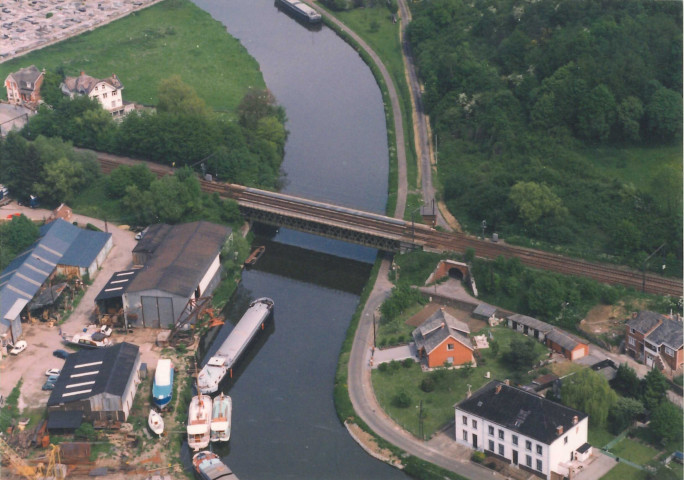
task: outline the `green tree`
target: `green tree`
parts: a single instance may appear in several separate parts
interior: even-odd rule
[[[592,140],[603,141],[607,140],[616,117],[616,103],[613,95],[609,88],[605,85],[598,85],[590,91],[588,95],[582,97],[577,116],[577,128],[580,136],[586,139]]]
[[[158,89],[158,98],[157,111],[160,113],[165,113],[177,115],[184,115],[194,117],[206,117],[211,116],[212,112],[206,105],[205,101],[197,95],[196,91],[189,85],[183,82],[179,75],[174,75],[166,79],[161,80]]]
[[[2,271],[14,258],[18,254],[24,251],[35,242],[39,234],[39,230],[35,223],[22,214],[19,216],[13,216],[11,221],[0,223],[0,271]]]
[[[637,142],[640,140],[640,126],[644,111],[643,104],[639,98],[633,96],[629,96],[620,103],[617,108],[617,122],[623,138],[628,141]]]
[[[559,281],[553,276],[547,274],[537,276],[528,289],[527,294],[527,304],[532,314],[547,318],[553,318],[559,313],[562,304],[565,300],[565,293],[563,288]]]
[[[634,369],[630,368],[627,362],[619,365],[615,376],[611,382],[611,384],[616,391],[623,395],[633,398],[638,398],[640,394],[640,381]]]
[[[617,401],[610,410],[608,420],[611,430],[616,435],[632,425],[635,421],[638,415],[644,414],[644,407],[641,402],[633,398],[619,397]]]
[[[55,161],[48,163],[44,167],[40,181],[34,184],[34,189],[39,196],[45,201],[54,204],[68,202],[72,199],[78,188],[82,183],[83,168],[80,164],[70,160],[66,156]]]
[[[591,424],[597,427],[603,428],[606,424],[607,419],[610,411],[617,401],[617,394],[613,391],[605,378],[599,374],[588,368],[586,368],[577,372],[573,375],[564,379],[561,389],[561,397],[563,404],[581,411],[589,415]]]
[[[64,78],[64,76],[58,72],[46,71],[45,70],[43,82],[40,89],[40,94],[43,101],[49,105],[55,105],[66,98],[62,92],[60,86]]]
[[[150,171],[146,164],[130,165],[121,165],[112,171],[107,178],[107,194],[112,198],[120,198],[124,196],[128,187],[135,185],[139,190],[143,191],[148,190],[152,182],[156,179],[156,175]]]
[[[257,129],[259,121],[263,118],[270,116],[274,116],[280,119],[284,124],[284,112],[281,108],[277,106],[275,97],[268,89],[263,90],[251,90],[246,94],[238,107],[238,115],[240,124],[249,130],[253,131]]]
[[[528,225],[532,225],[539,221],[542,217],[558,217],[563,215],[568,212],[562,205],[562,201],[547,185],[531,182],[519,181],[511,189],[509,196],[515,207],[521,219]]]
[[[647,105],[645,114],[648,131],[652,138],[667,141],[674,139],[677,135],[681,135],[682,117],[682,97],[680,93],[663,87],[660,87],[653,95],[650,101]]]
[[[537,357],[535,350],[535,341],[530,338],[520,335],[516,335],[511,341],[508,349],[502,356],[502,361],[515,370],[520,371],[526,371],[530,369]]]
[[[663,401],[652,410],[649,427],[661,440],[664,445],[670,442],[676,442],[681,443],[682,439],[682,426],[684,421],[681,407],[678,407],[668,401]]]
[[[668,383],[666,377],[656,368],[652,368],[647,374],[642,381],[642,401],[647,410],[652,411],[662,402],[666,399],[666,393],[668,389]]]

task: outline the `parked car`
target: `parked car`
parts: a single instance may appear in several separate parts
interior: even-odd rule
[[[42,390],[53,390],[55,386],[55,383],[48,381],[44,383],[42,387]]]
[[[145,235],[147,232],[149,227],[145,227],[141,232],[139,232],[135,235],[135,239],[137,240],[141,240]]]
[[[10,354],[15,355],[17,355],[22,352],[27,348],[27,342],[23,340],[21,340],[16,343],[10,351]]]
[[[57,357],[62,359],[66,359],[69,355],[69,352],[65,351],[67,350],[60,349],[56,349],[58,350],[53,351],[53,355]]]
[[[47,380],[47,382],[54,383],[56,383],[58,379],[59,376],[57,375],[50,375]]]
[[[60,369],[52,368],[47,370],[46,369],[45,375],[48,376],[58,375],[57,376],[61,373],[61,371]]]

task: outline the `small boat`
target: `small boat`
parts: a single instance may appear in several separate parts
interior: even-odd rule
[[[210,427],[211,433],[211,441],[229,441],[230,437],[231,429],[232,401],[231,397],[222,393],[213,399],[212,419]]]
[[[165,407],[169,404],[172,397],[172,389],[174,374],[174,367],[170,359],[162,359],[164,358],[158,360],[152,390],[153,401],[158,407],[163,409]]]
[[[244,264],[246,266],[251,266],[255,264],[264,253],[266,248],[265,246],[258,246],[249,256],[245,261]]]
[[[278,3],[297,17],[309,23],[321,23],[322,18],[321,14],[309,5],[299,0],[277,0]]]
[[[200,477],[204,480],[237,480],[237,477],[233,473],[220,459],[215,453],[208,451],[202,451],[194,455],[192,460],[194,468]]]
[[[92,332],[84,331],[84,332],[75,334],[70,338],[63,334],[63,340],[68,344],[76,345],[80,347],[89,348],[95,348],[108,347],[112,345],[112,341],[104,334],[98,331],[93,333]]]
[[[193,397],[189,406],[187,430],[188,438],[188,446],[196,451],[208,446],[210,442],[210,428],[212,408],[212,402],[210,397],[199,392],[198,395]]]
[[[156,434],[161,436],[164,430],[164,423],[163,419],[159,413],[155,410],[151,408],[148,418],[148,424],[151,430]]]

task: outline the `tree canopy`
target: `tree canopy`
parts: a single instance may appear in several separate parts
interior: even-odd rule
[[[588,414],[592,425],[599,427],[605,427],[610,410],[616,403],[618,399],[617,394],[613,391],[605,378],[593,370],[586,368],[577,372],[573,375],[564,379],[561,389],[561,397],[563,404],[581,411]]]

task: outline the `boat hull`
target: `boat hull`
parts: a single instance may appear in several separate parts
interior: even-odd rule
[[[276,0],[277,4],[294,15],[294,16],[303,21],[312,24],[316,24],[322,21],[321,15],[313,8],[299,0]]]
[[[211,397],[201,394],[192,398],[189,408],[188,417],[187,432],[188,446],[195,451],[199,450],[208,446],[210,442],[210,427],[212,407]]]
[[[192,460],[196,473],[204,480],[228,480],[236,478],[233,473],[220,459],[215,453],[207,451],[203,451],[194,455]]]
[[[231,397],[221,394],[213,399],[212,418],[210,427],[211,433],[211,442],[226,442],[230,440],[232,409],[232,401]]]
[[[164,429],[164,423],[163,419],[159,413],[154,410],[151,410],[148,417],[148,425],[152,431],[156,434],[162,436]]]
[[[162,409],[169,405],[172,398],[172,389],[174,374],[174,368],[172,363],[167,359],[160,359],[157,364],[152,390],[153,403],[159,408]]]

